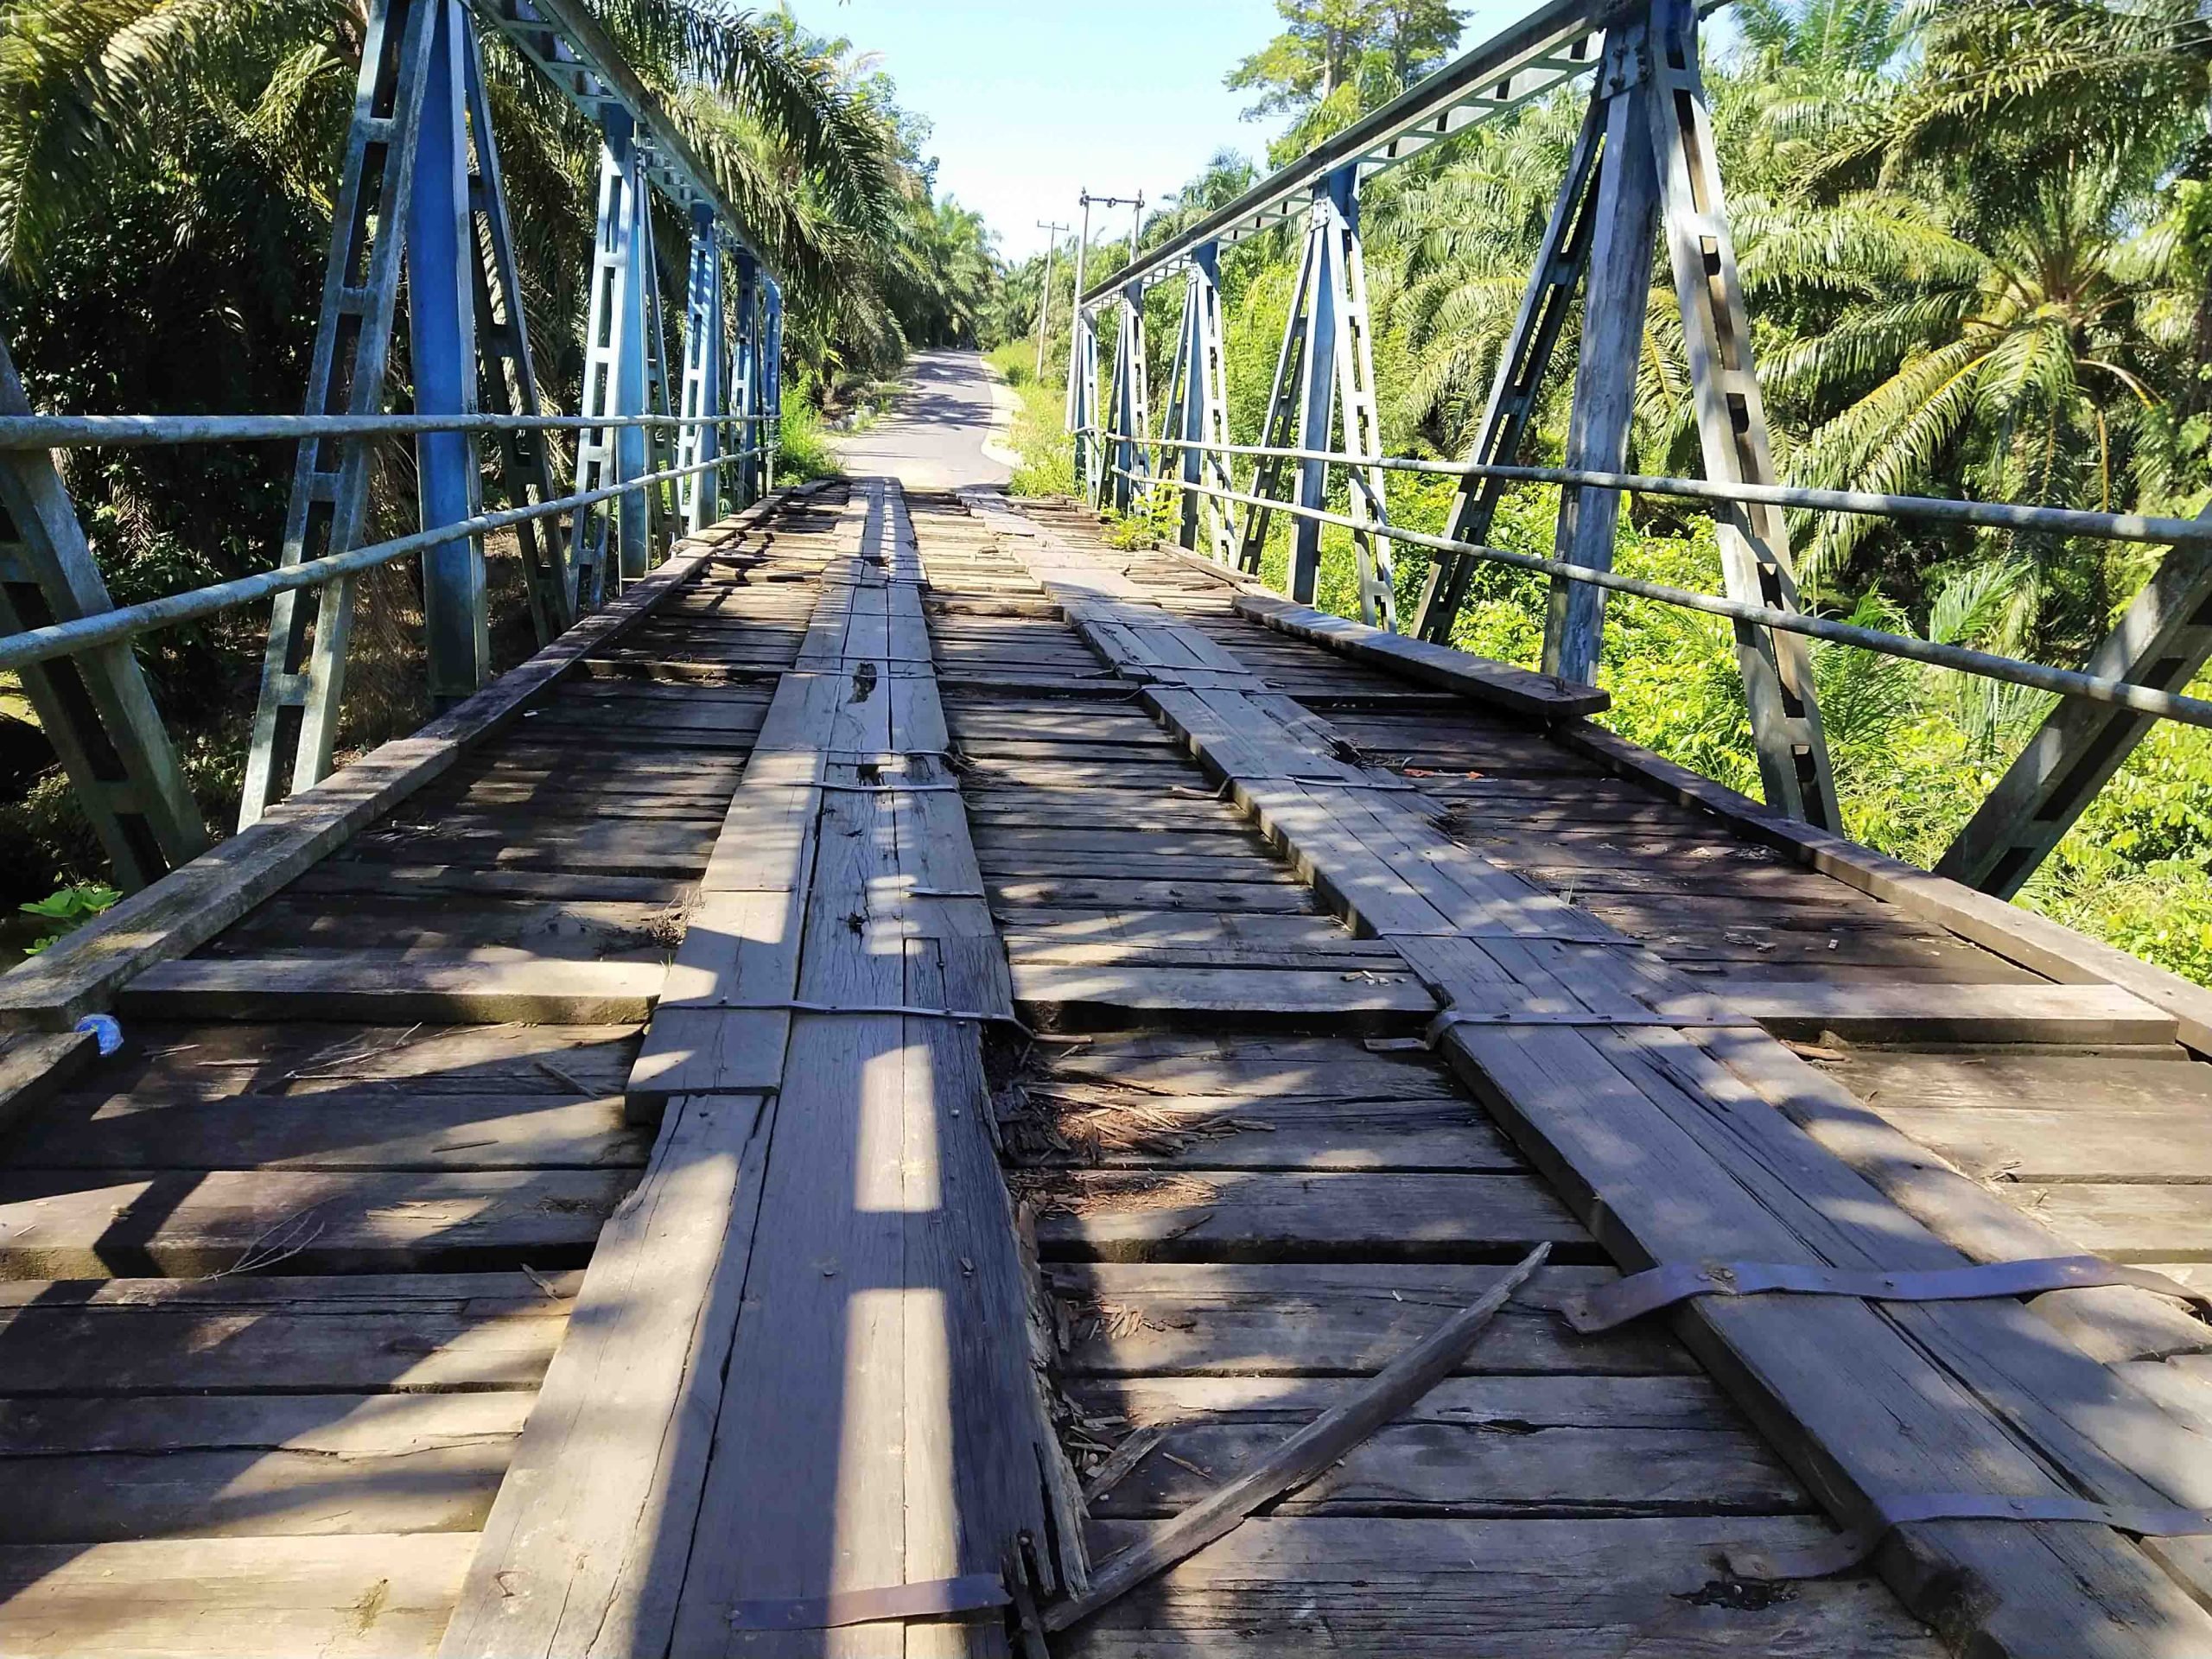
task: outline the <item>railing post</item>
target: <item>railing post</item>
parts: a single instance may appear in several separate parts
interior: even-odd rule
[[[107,855],[118,886],[135,890],[206,849],[207,833],[130,645],[125,641],[17,670],[22,687]],[[111,610],[112,601],[49,452],[0,449],[0,634]],[[4,344],[0,344],[0,414],[29,415],[31,411]]]
[[[702,422],[727,412],[727,391],[723,366],[724,326],[720,247],[713,208],[704,202],[693,204],[684,349],[685,362],[681,413]],[[719,473],[687,476],[678,486],[688,533],[696,535],[721,517]],[[679,464],[689,467],[712,461],[720,453],[721,427],[702,423],[682,428],[679,442]]]
[[[308,415],[376,413],[383,403],[424,86],[439,10],[452,0],[371,0],[324,279],[304,410]],[[354,601],[354,580],[344,576],[321,588],[311,622],[303,594],[288,591],[276,596],[240,804],[240,828],[251,825],[286,790],[308,787],[328,773],[335,739]],[[312,438],[299,446],[279,562],[284,568],[357,546],[366,512],[371,441]]]
[[[420,413],[474,415],[477,406],[474,287],[465,251],[470,237],[465,18],[457,0],[435,0],[435,36],[425,80],[405,227],[410,356],[416,410]],[[490,656],[482,539],[471,536],[440,544],[421,556],[429,690],[434,708],[442,709],[474,693],[490,677]],[[464,431],[420,434],[416,442],[421,523],[427,529],[473,518],[480,511],[480,478],[474,435]]]

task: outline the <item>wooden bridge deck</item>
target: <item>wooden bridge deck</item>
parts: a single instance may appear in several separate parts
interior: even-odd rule
[[[2212,1651],[2212,1548],[2076,1522],[1952,1522],[1904,1528],[1863,1573],[1746,1583],[1715,1560],[1816,1542],[1866,1493],[1999,1491],[2212,1505],[2212,1331],[2177,1303],[2126,1288],[1923,1306],[1753,1297],[1577,1336],[1564,1300],[1656,1260],[1796,1260],[1910,1268],[2089,1250],[2202,1282],[2212,1269],[2212,998],[2020,913],[1795,830],[1589,727],[1576,690],[1302,616],[1169,550],[1115,551],[1071,505],[912,496],[880,480],[782,499],[682,550],[664,581],[432,744],[382,757],[206,873],[184,873],[0,985],[18,1031],[0,1055],[0,1652],[40,1654],[1003,1654],[996,1609],[918,1619],[855,1592],[1001,1574],[1018,1537],[1048,1597],[1237,1473],[1547,1242],[1554,1255],[1449,1379],[1308,1484],[1049,1645],[1059,1656],[1624,1653],[2171,1655]],[[122,1052],[32,1033],[119,988]]]

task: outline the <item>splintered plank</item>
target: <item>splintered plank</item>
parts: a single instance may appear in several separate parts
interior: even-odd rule
[[[510,1392],[348,1396],[295,1395],[12,1402],[0,1412],[0,1545],[110,1542],[149,1536],[177,1538],[362,1532],[467,1532],[481,1525],[529,1406],[527,1395]]]
[[[361,951],[337,957],[194,957],[159,963],[138,976],[123,993],[121,1006],[128,1013],[160,1019],[222,1018],[510,1022],[611,1023],[645,1020],[659,995],[667,970],[659,962],[583,961],[537,957],[497,961],[445,960]]]
[[[1745,976],[1690,994],[1654,999],[1659,1012],[1687,1018],[1727,1013],[1749,1014],[1778,1034],[1813,1038],[1826,1031],[1850,1039],[1903,1042],[2151,1044],[2174,1041],[2178,1030],[2173,1016],[2115,986],[2047,984],[1902,984],[1892,982],[1789,981]]]
[[[1449,1378],[1272,1510],[1277,1515],[1783,1514],[1810,1508],[1793,1477],[1702,1379],[1567,1376]],[[1087,1409],[1125,1414],[1133,1424],[1165,1427],[1166,1440],[1091,1510],[1097,1519],[1168,1518],[1240,1475],[1360,1385],[1355,1379],[1171,1378],[1090,1385],[1076,1395]]]
[[[30,1659],[70,1659],[88,1653],[149,1659],[222,1659],[245,1653],[315,1654],[321,1659],[425,1659],[435,1651],[474,1540],[465,1532],[406,1535],[153,1541],[0,1548],[0,1649]]]
[[[632,1181],[630,1172],[588,1170],[486,1171],[461,1173],[217,1171],[136,1175],[27,1172],[0,1175],[0,1270],[13,1277],[64,1278],[236,1272],[245,1263],[289,1262],[296,1271],[391,1270],[419,1265],[567,1265],[588,1254],[601,1226]]]
[[[1942,1644],[1899,1611],[1878,1583],[1860,1578],[1811,1581],[1770,1598],[1730,1592],[1710,1562],[1731,1548],[1806,1548],[1830,1535],[1824,1522],[1802,1516],[1651,1519],[1468,1521],[1322,1517],[1255,1518],[1054,1642],[1054,1651],[1074,1659],[1138,1659],[1179,1650],[1233,1659],[1313,1659],[1349,1652],[1421,1656],[1423,1659],[1554,1659],[1560,1654],[1635,1654],[1638,1659],[1698,1659],[1740,1651],[1792,1659],[1937,1659]],[[1137,1542],[1161,1522],[1103,1522],[1093,1529],[1100,1554]]]
[[[1166,1173],[1074,1171],[1056,1174],[1042,1195],[1037,1232],[1039,1250],[1049,1256],[1111,1260],[1288,1260],[1488,1261],[1521,1253],[1536,1241],[1587,1248],[1590,1236],[1541,1183],[1522,1175],[1344,1172],[1287,1173],[1198,1169]]]
[[[1533,672],[1267,596],[1244,593],[1232,601],[1236,613],[1295,638],[1318,644],[1352,659],[1383,666],[1405,677],[1544,721],[1599,713],[1611,705],[1607,692],[1558,677]]]

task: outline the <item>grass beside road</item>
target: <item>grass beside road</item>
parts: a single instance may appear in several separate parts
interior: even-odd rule
[[[1007,443],[1021,456],[1007,490],[1016,496],[1067,495],[1076,493],[1071,448],[1062,429],[1065,395],[1059,386],[1038,380],[1034,373],[1035,346],[1027,338],[1008,341],[987,354],[988,361],[1001,372],[1020,401]]]

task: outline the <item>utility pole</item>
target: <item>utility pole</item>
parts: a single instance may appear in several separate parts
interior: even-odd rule
[[[1038,221],[1037,227],[1047,230],[1049,236],[1044,277],[1041,291],[1038,329],[1036,377],[1041,379],[1046,353],[1047,327],[1054,257],[1058,236],[1071,226],[1064,223]]]
[[[1079,203],[1082,207],[1082,224],[1076,258],[1071,320],[1071,340],[1064,423],[1071,431],[1078,425],[1077,390],[1079,365],[1084,354],[1080,346],[1085,326],[1081,301],[1084,291],[1090,217],[1090,198],[1086,187],[1079,194]]]

